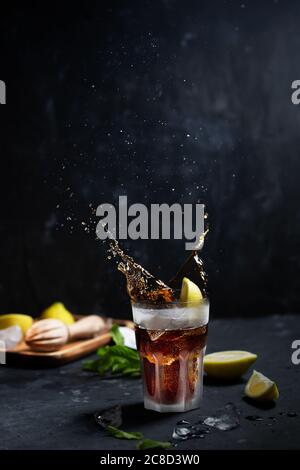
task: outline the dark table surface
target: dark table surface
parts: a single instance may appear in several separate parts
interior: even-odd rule
[[[93,416],[96,411],[121,403],[123,410],[123,420],[122,429],[143,432],[146,437],[163,440],[171,440],[174,425],[182,419],[196,422],[200,415],[210,415],[230,402],[235,405],[240,415],[240,427],[224,432],[214,429],[202,439],[194,439],[183,441],[174,441],[177,449],[300,449],[300,367],[291,363],[291,344],[296,339],[300,339],[300,317],[291,315],[275,316],[252,320],[234,319],[218,320],[211,322],[209,334],[208,352],[226,349],[242,349],[257,353],[259,357],[254,368],[276,381],[280,392],[280,398],[274,407],[262,408],[243,399],[243,389],[251,371],[238,383],[224,385],[205,381],[204,394],[201,409],[184,413],[170,414],[161,414],[144,410],[142,402],[142,388],[140,379],[100,379],[96,374],[82,371],[82,360],[58,368],[45,370],[12,368],[7,366],[0,366],[0,398],[1,402],[0,441],[0,449],[135,449],[134,441],[119,440],[107,435],[96,423]],[[259,415],[264,420],[258,421],[251,421],[245,417]]]

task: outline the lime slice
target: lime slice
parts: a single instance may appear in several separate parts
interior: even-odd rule
[[[261,373],[254,370],[246,385],[245,389],[245,393],[247,397],[254,399],[258,401],[268,401],[277,400],[279,396],[279,392],[276,383],[265,376]]]
[[[61,321],[65,324],[68,325],[73,324],[75,320],[74,319],[73,315],[68,311],[62,303],[58,302],[56,302],[46,309],[43,312],[40,318],[43,319],[56,319]]]
[[[257,355],[246,351],[233,350],[229,351],[225,351],[217,352],[209,354],[204,357],[204,369],[208,376],[215,378],[222,379],[235,379],[241,377],[257,359]]]
[[[0,315],[0,329],[4,329],[13,326],[18,325],[21,329],[25,336],[26,332],[31,326],[33,322],[33,318],[31,316],[22,314],[3,314],[5,315]]]
[[[200,302],[203,298],[202,294],[198,286],[187,278],[185,276],[182,281],[182,284],[180,296],[180,301],[183,302]]]

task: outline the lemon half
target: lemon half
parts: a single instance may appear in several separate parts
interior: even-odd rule
[[[217,352],[209,354],[204,357],[204,369],[208,376],[215,378],[222,379],[235,379],[242,376],[257,359],[257,355],[246,351],[233,350],[231,351],[225,351]]]
[[[200,302],[203,298],[202,294],[198,286],[187,278],[185,276],[182,281],[182,284],[180,296],[180,301],[183,302]]]
[[[73,315],[66,309],[63,303],[57,302],[56,302],[49,307],[43,311],[40,317],[42,319],[56,319],[61,321],[65,324],[68,325],[73,324],[75,320],[74,319]]]
[[[260,401],[268,401],[277,400],[279,396],[279,392],[276,383],[268,378],[258,371],[254,370],[246,385],[245,389],[245,393],[247,397]]]
[[[32,326],[33,320],[32,316],[21,314],[3,314],[5,315],[0,315],[0,330],[3,329],[18,325],[21,329],[24,336],[25,335],[28,329]]]

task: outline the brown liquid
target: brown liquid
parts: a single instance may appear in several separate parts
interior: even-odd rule
[[[183,276],[190,277],[195,277],[194,281],[198,286],[200,283],[200,288],[205,296],[207,293],[207,277],[204,268],[202,259],[199,257],[198,250],[193,250],[182,266],[174,277],[170,282],[170,287],[162,281],[156,278],[121,249],[117,241],[111,236],[109,239],[109,251],[113,257],[117,257],[121,260],[118,264],[118,269],[126,276],[127,284],[127,291],[130,299],[136,302],[152,302],[158,304],[171,302],[176,299],[174,289],[179,289],[181,286]],[[203,245],[205,237],[208,231],[206,231],[200,238],[198,246],[200,251]]]
[[[110,247],[109,251],[114,257],[118,256],[121,260],[118,265],[118,269],[126,276],[127,284],[127,291],[132,301],[150,301],[157,304],[171,302],[175,300],[175,296],[173,290],[160,280],[156,278],[140,265],[133,260],[133,258],[126,254],[120,247],[118,243],[114,238],[109,240]]]
[[[144,381],[145,394],[152,400],[164,404],[175,404],[179,403],[183,400],[187,401],[192,399],[201,375],[199,368],[201,365],[200,356],[206,345],[207,329],[207,325],[201,327],[184,329],[170,330],[148,330],[136,325],[136,332],[137,346],[141,359]]]
[[[203,260],[199,256],[199,252],[202,248],[205,240],[205,237],[208,232],[208,228],[200,238],[197,249],[193,250],[187,258],[176,274],[169,282],[170,287],[180,289],[183,277],[187,277],[195,282],[200,288],[205,297],[207,294],[207,276],[204,267]]]

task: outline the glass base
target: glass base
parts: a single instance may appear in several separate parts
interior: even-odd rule
[[[147,397],[144,398],[144,407],[147,409],[152,410],[163,413],[172,412],[184,412],[198,408],[199,408],[201,400],[201,396],[198,396],[193,399],[187,402],[184,401],[172,404],[165,404],[156,402],[152,400]]]

